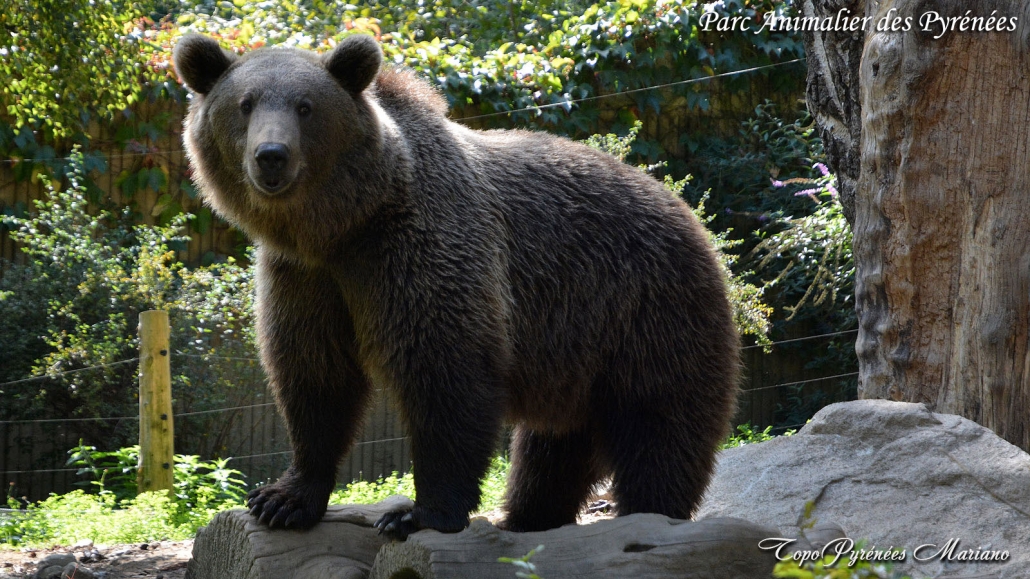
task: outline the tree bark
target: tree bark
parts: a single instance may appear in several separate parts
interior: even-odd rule
[[[1030,23],[1030,1],[884,0],[867,4],[867,16],[873,17],[865,36],[859,76],[861,95],[861,167],[853,221],[858,319],[859,397],[924,402],[936,411],[962,415],[984,425],[1023,449],[1030,449],[1030,352],[1027,347],[1030,310],[1030,89],[1027,52]],[[1011,32],[948,32],[935,40],[938,31],[922,32],[919,16],[933,10],[944,16],[989,16],[996,10],[995,16],[1018,17],[1018,28]],[[897,17],[913,19],[910,31],[877,32],[875,24],[892,10]]]
[[[856,190],[861,168],[859,144],[861,136],[861,108],[858,76],[865,34],[862,29],[852,31],[833,29],[825,31],[806,33],[804,38],[808,69],[806,96],[808,109],[817,123],[829,166],[837,178],[837,187],[844,214],[850,224],[854,224]],[[823,19],[836,17],[839,13],[850,17],[862,17],[865,11],[863,0],[800,0],[798,8],[803,17]]]

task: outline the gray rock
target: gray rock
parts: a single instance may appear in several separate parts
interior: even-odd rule
[[[78,563],[71,563],[64,567],[60,576],[60,579],[95,579],[94,573],[88,568]]]
[[[33,579],[60,579],[63,569],[62,567],[54,565],[50,565],[48,566],[38,566],[36,572],[32,575]]]
[[[70,553],[56,553],[47,556],[38,562],[36,568],[36,572],[32,575],[33,579],[60,579],[64,567],[71,563],[75,563],[75,556]]]
[[[43,558],[37,565],[37,567],[41,568],[49,566],[56,566],[63,567],[70,563],[74,563],[76,559],[73,553],[54,553]]]
[[[93,563],[104,559],[105,557],[94,547],[76,554],[80,563]]]
[[[782,538],[813,535],[803,527],[806,503],[812,504],[809,522],[826,529],[838,524],[850,540],[866,540],[866,549],[904,548],[908,557],[894,567],[919,577],[988,577],[1001,579],[1030,578],[1030,456],[979,425],[958,416],[931,413],[924,405],[875,400],[865,400],[826,406],[797,434],[721,452],[713,481],[696,517],[739,517],[783,530]],[[955,561],[961,552],[1008,551],[1008,561]],[[932,556],[954,539],[959,541],[951,561],[947,556]],[[916,553],[927,561],[915,561]]]

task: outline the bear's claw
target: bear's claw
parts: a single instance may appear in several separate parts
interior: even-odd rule
[[[469,525],[468,517],[464,512],[452,513],[427,508],[416,504],[413,508],[402,508],[384,514],[372,527],[379,529],[379,534],[384,535],[393,540],[404,540],[412,533],[425,529],[434,529],[441,532],[448,533],[460,532]]]
[[[416,524],[412,511],[395,511],[383,515],[373,526],[378,529],[380,535],[384,534],[388,537],[395,540],[402,540],[406,539],[408,535],[421,529]]]
[[[322,485],[312,484],[305,484],[292,477],[283,477],[279,482],[261,487],[250,492],[247,497],[248,512],[257,519],[259,523],[264,524],[271,528],[304,529],[312,527],[320,521],[326,510],[328,501],[328,492],[319,492]]]

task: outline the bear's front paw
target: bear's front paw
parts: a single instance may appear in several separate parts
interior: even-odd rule
[[[410,534],[423,529],[434,529],[441,532],[459,532],[469,525],[468,514],[456,515],[451,515],[416,505],[413,509],[404,508],[389,512],[382,516],[373,526],[378,529],[380,534],[384,534],[388,537],[395,540],[405,540]]]
[[[306,482],[298,477],[287,475],[274,484],[264,486],[250,492],[247,497],[247,504],[250,514],[271,528],[307,529],[318,523],[326,512],[331,485],[315,482]]]

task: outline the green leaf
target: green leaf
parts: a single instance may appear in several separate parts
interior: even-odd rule
[[[212,213],[207,207],[203,207],[197,212],[196,217],[193,221],[194,229],[200,234],[206,234],[210,227],[212,222]]]

